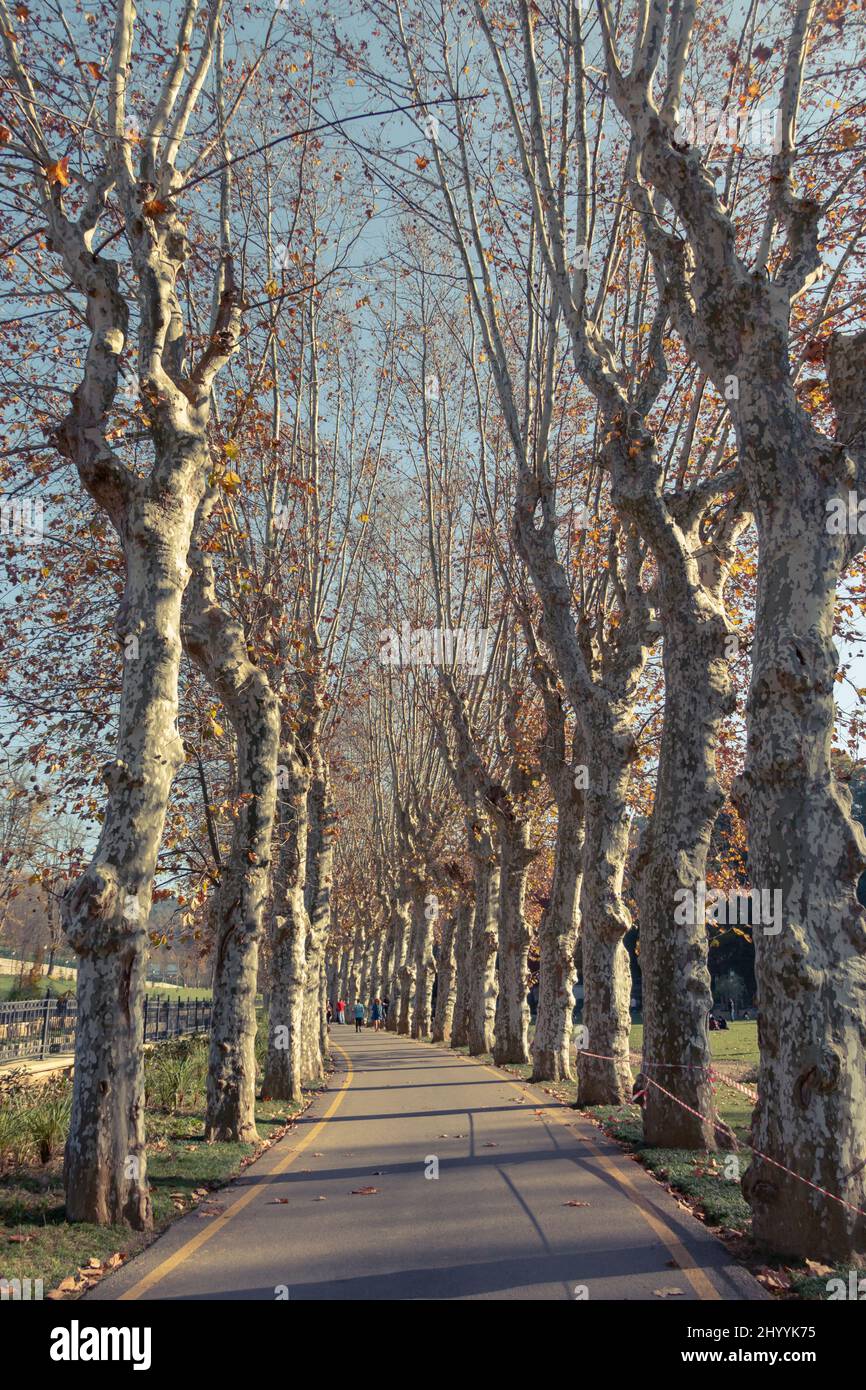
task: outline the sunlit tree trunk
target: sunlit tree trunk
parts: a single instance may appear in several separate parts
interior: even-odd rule
[[[304,893],[307,858],[309,764],[297,745],[283,744],[280,751],[277,799],[277,865],[275,874],[269,946],[271,972],[267,1051],[262,1086],[262,1098],[298,1101],[302,1099],[301,1029],[305,982],[305,949],[309,926]]]
[[[454,967],[456,987],[450,1042],[453,1048],[467,1046],[469,1039],[469,1003],[471,995],[471,952],[475,912],[475,901],[463,901],[458,906],[454,942]]]
[[[432,1028],[431,1040],[435,1043],[447,1042],[450,1038],[456,999],[455,942],[458,919],[457,915],[449,914],[443,925],[437,965],[437,995]]]
[[[333,877],[333,808],[331,804],[327,766],[320,752],[316,748],[311,757],[312,777],[308,799],[310,831],[307,848],[307,872],[305,895],[309,924],[306,948],[306,974],[302,1026],[302,1073],[305,1081],[319,1082],[324,1078],[321,1000],[325,949],[331,924],[331,901]]]
[[[254,1141],[257,1137],[255,1119],[256,1060],[255,1055],[257,981],[259,948],[264,930],[264,914],[270,883],[280,728],[277,702],[265,673],[250,662],[243,628],[217,601],[212,563],[203,551],[195,546],[191,553],[192,576],[183,606],[183,640],[186,651],[203,671],[226,710],[235,733],[237,749],[236,787],[239,800],[228,858],[221,866],[214,917],[216,935],[205,1132],[208,1140]]]
[[[537,1019],[532,1048],[533,1071],[531,1079],[535,1081],[571,1079],[574,1075],[571,1057],[573,1026],[575,967],[575,950],[579,918],[579,901],[583,864],[584,818],[584,792],[574,786],[574,767],[565,766],[557,796],[557,827],[554,864],[550,895],[539,930],[539,967]]]
[[[431,1003],[436,967],[433,951],[434,933],[438,912],[438,903],[433,901],[432,895],[426,893],[420,905],[415,944],[415,971],[412,1022],[412,1036],[419,1039],[429,1036],[432,1025]]]
[[[530,847],[528,821],[519,821],[507,830],[500,830],[498,970],[499,989],[495,1008],[493,1059],[497,1064],[524,1063],[529,1060],[528,1037],[529,1013],[527,994],[530,933],[524,910],[527,872],[535,852]]]
[[[476,870],[476,895],[470,959],[468,1040],[470,1055],[484,1055],[492,1052],[497,992],[496,956],[498,947],[500,869],[489,833],[482,830],[477,848],[473,848]]]
[[[387,1021],[387,1030],[398,1032],[400,1010],[403,988],[403,978],[402,973],[408,949],[411,929],[411,901],[402,893],[398,893],[393,903],[393,918],[394,940],[390,966],[389,985],[389,1011]]]

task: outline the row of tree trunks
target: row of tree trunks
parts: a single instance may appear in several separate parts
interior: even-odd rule
[[[304,1081],[318,1083],[324,1079],[323,1017],[323,975],[328,934],[331,924],[331,902],[333,878],[333,810],[330,795],[327,764],[316,742],[311,752],[312,777],[308,796],[309,820],[305,898],[309,925],[306,946],[306,971],[301,1040],[301,1069]]]
[[[432,997],[436,968],[436,963],[433,950],[435,926],[438,914],[438,901],[433,894],[427,893],[417,904],[413,904],[414,964],[414,994],[411,1013],[411,1035],[418,1040],[429,1036],[432,1028]]]
[[[432,1026],[431,1039],[434,1043],[448,1042],[451,1037],[457,992],[455,957],[455,941],[460,913],[467,910],[462,903],[456,914],[450,912],[443,926],[439,947],[436,975],[437,996]]]
[[[527,1001],[530,930],[524,912],[527,872],[535,853],[530,845],[530,829],[527,820],[519,819],[500,830],[498,950],[498,993],[495,1007],[493,1058],[497,1064],[523,1064],[529,1060],[528,1029],[530,1015]]]
[[[255,1050],[259,949],[265,926],[265,909],[270,887],[280,729],[277,701],[265,672],[249,660],[245,633],[240,623],[217,603],[212,561],[196,546],[190,556],[192,576],[184,598],[182,635],[185,649],[203,672],[226,711],[236,736],[236,791],[238,802],[228,860],[219,866],[219,883],[212,910],[214,933],[213,1005],[210,1036],[205,1133],[206,1139],[251,1142],[257,1138],[255,1118],[256,1067]]]
[[[583,869],[584,793],[575,786],[574,767],[563,763],[554,781],[558,815],[553,874],[549,898],[539,929],[539,967],[536,1029],[532,1047],[532,1081],[573,1079],[572,1052],[575,969],[575,955],[579,918],[579,902]]]
[[[468,1001],[468,1037],[469,1053],[474,1056],[492,1053],[497,994],[496,958],[498,945],[500,882],[500,869],[489,830],[479,825],[476,831],[477,837],[470,846],[475,865],[475,908],[470,949]]]
[[[458,904],[454,943],[454,968],[456,983],[453,1015],[450,1039],[452,1048],[468,1047],[469,1037],[469,1016],[471,953],[476,907],[475,901],[470,896],[462,898]]]
[[[284,743],[280,751],[277,820],[278,847],[269,938],[270,954],[270,992],[267,1051],[262,1086],[263,1098],[298,1102],[302,1099],[301,1034],[306,978],[305,959],[309,922],[305,898],[305,887],[307,868],[308,798],[311,776],[309,761],[300,746],[293,739]]]
[[[393,945],[391,955],[389,979],[389,1009],[387,1021],[387,1031],[398,1032],[400,1009],[403,990],[403,971],[408,950],[411,930],[411,899],[407,896],[405,891],[401,889],[394,898],[392,912]]]
[[[761,1060],[751,1140],[758,1151],[743,1179],[756,1239],[777,1251],[838,1262],[863,1258],[866,1196],[866,1044],[862,1008],[866,977],[866,928],[856,886],[866,858],[866,839],[851,817],[851,796],[836,780],[833,767],[834,683],[838,661],[833,635],[837,589],[863,538],[833,533],[827,522],[829,506],[855,484],[862,493],[866,475],[866,452],[863,448],[863,335],[835,335],[827,357],[828,383],[839,426],[835,439],[821,432],[797,396],[790,338],[792,304],[822,276],[820,223],[825,211],[809,184],[795,192],[795,140],[803,70],[819,9],[812,0],[798,0],[791,23],[779,113],[780,146],[773,159],[758,255],[741,254],[737,228],[697,150],[680,145],[673,132],[679,87],[669,90],[661,111],[649,88],[665,36],[664,22],[654,29],[631,74],[620,67],[610,9],[600,6],[611,94],[631,130],[639,161],[632,192],[657,268],[665,279],[674,323],[693,359],[726,397],[758,532],[758,579],[747,724],[746,766],[734,792],[748,826],[750,878],[755,888],[780,896],[785,921],[754,924]],[[680,85],[695,18],[673,22],[669,61]],[[785,252],[773,266],[769,249],[784,236]],[[666,231],[671,215],[678,220],[677,238]]]

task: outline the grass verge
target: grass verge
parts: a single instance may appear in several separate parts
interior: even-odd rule
[[[587,1107],[582,1113],[613,1139],[679,1199],[727,1245],[732,1254],[776,1297],[813,1300],[833,1298],[834,1278],[848,1286],[849,1271],[814,1261],[793,1262],[758,1250],[751,1239],[751,1211],[742,1194],[740,1183],[751,1159],[747,1147],[734,1154],[650,1147],[643,1143],[641,1112],[637,1105]],[[758,1062],[757,1025],[746,1021],[732,1024],[727,1030],[710,1034],[711,1053],[720,1073],[753,1089]],[[752,1104],[747,1096],[720,1080],[716,1087],[717,1109],[721,1119],[731,1127],[742,1145],[748,1145]],[[574,1106],[578,1089],[574,1082],[533,1083],[551,1097]],[[499,1069],[528,1082],[532,1071],[531,1065],[508,1065]],[[643,1040],[643,1026],[632,1026],[630,1044],[634,1053],[640,1054]],[[486,1055],[474,1059],[495,1067],[492,1056]],[[468,1056],[468,1047],[455,1049]]]
[[[212,1196],[287,1131],[318,1091],[312,1088],[301,1105],[278,1102],[257,1102],[256,1111],[259,1144],[207,1143],[202,1139],[208,1039],[195,1037],[158,1045],[150,1050],[146,1063],[146,1126],[148,1174],[154,1210],[154,1232],[139,1233],[122,1226],[106,1227],[65,1221],[63,1189],[63,1151],[71,1099],[71,1080],[64,1075],[37,1086],[12,1078],[4,1081],[0,1090],[0,1278],[41,1280],[45,1296],[74,1297],[141,1250],[176,1218],[197,1207],[202,1220],[220,1211]]]

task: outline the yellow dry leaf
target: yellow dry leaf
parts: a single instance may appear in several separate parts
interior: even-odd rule
[[[50,184],[58,184],[62,187],[67,187],[70,183],[70,178],[68,170],[68,156],[63,158],[50,164],[45,167],[45,172]]]

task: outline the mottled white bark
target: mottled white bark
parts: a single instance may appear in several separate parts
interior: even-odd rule
[[[175,287],[188,250],[181,220],[173,213],[156,223],[141,211],[154,189],[126,163],[109,168],[88,186],[77,223],[66,217],[60,186],[44,188],[44,208],[52,247],[61,257],[74,289],[83,296],[90,337],[81,383],[55,436],[56,448],[74,464],[84,486],[113,522],[124,552],[126,581],[115,628],[130,657],[124,663],[116,757],[104,770],[108,793],[100,839],[89,867],[63,900],[64,930],[80,958],[73,1103],[64,1169],[67,1217],[106,1225],[125,1221],[140,1229],[151,1224],[144,1144],[142,1019],[147,918],[170,785],[183,756],[177,728],[181,598],[189,576],[187,555],[210,461],[207,439],[211,383],[235,346],[239,324],[238,298],[229,259],[223,260],[222,287],[209,345],[197,366],[186,362],[182,317]],[[107,417],[115,397],[129,319],[116,265],[91,250],[108,189],[117,183],[125,231],[138,281],[140,387],[148,402],[155,462],[144,476],[128,469],[106,440]],[[115,138],[122,133],[123,89],[132,43],[133,6],[119,6],[113,48]],[[30,88],[19,64],[12,31],[4,22],[4,41],[25,102]],[[166,202],[174,170],[160,168]]]
[[[308,795],[311,773],[308,761],[296,743],[286,741],[280,749],[279,765],[282,770],[277,793],[277,825],[278,846],[269,941],[271,970],[268,1027],[268,1046],[262,1084],[262,1099],[278,1099],[299,1102],[302,1098],[301,1032],[306,974],[305,957],[309,922],[305,900],[308,822]]]
[[[259,948],[264,929],[264,908],[269,891],[280,729],[277,702],[265,673],[250,661],[243,627],[217,601],[212,562],[196,545],[190,552],[192,577],[184,598],[182,635],[186,651],[204,673],[224,707],[235,733],[237,749],[236,789],[239,801],[228,859],[219,867],[219,883],[214,913],[215,935],[213,994],[205,1131],[207,1140],[255,1141],[255,1080],[256,995]]]
[[[667,1147],[713,1149],[727,1132],[715,1121],[715,1099],[711,1080],[708,1017],[712,1004],[705,922],[672,910],[686,891],[693,900],[706,876],[707,855],[714,823],[723,799],[716,775],[715,756],[720,725],[734,707],[726,643],[729,631],[721,595],[723,543],[708,546],[702,556],[696,534],[690,554],[683,531],[676,529],[681,543],[673,553],[659,549],[659,612],[664,635],[663,664],[665,683],[664,717],[653,808],[640,848],[635,871],[640,919],[640,958],[643,986],[643,1072],[678,1100],[650,1084],[642,1105],[645,1142]]]
[[[424,914],[426,886],[424,880],[412,877],[411,913],[406,954],[401,968],[399,981],[400,987],[397,1032],[407,1036],[412,1034],[416,1010],[416,984],[419,954],[422,950],[421,943],[426,935],[428,926]]]
[[[359,920],[356,925],[353,937],[352,953],[348,979],[347,999],[350,1006],[349,1015],[351,1018],[351,1009],[354,1004],[361,1001],[360,990],[365,935],[363,922]]]
[[[745,770],[734,791],[749,828],[749,868],[753,887],[782,894],[784,921],[780,933],[757,924],[754,932],[759,1005],[760,1065],[751,1139],[772,1162],[755,1157],[744,1179],[756,1239],[778,1251],[836,1261],[862,1258],[866,1242],[863,1218],[853,1209],[866,1207],[866,1032],[862,1024],[866,982],[866,916],[855,895],[866,855],[866,840],[852,819],[850,794],[835,781],[831,760],[837,656],[832,637],[837,585],[861,540],[828,529],[828,503],[853,486],[864,489],[862,340],[836,339],[827,372],[840,428],[836,441],[821,434],[797,399],[791,374],[789,328],[791,305],[821,274],[818,240],[820,206],[793,191],[794,137],[802,69],[815,0],[799,0],[792,29],[781,100],[782,146],[774,161],[764,233],[755,268],[741,259],[735,230],[697,151],[675,143],[670,102],[659,112],[650,89],[654,62],[643,63],[627,76],[618,64],[610,8],[601,8],[612,95],[633,132],[641,160],[634,193],[649,244],[666,278],[675,323],[689,350],[727,400],[760,540]],[[670,203],[687,235],[673,238],[659,219],[644,184]],[[785,250],[772,275],[764,272],[776,228],[785,231]],[[655,60],[663,33],[660,25],[649,50]],[[849,1203],[829,1200],[818,1187]]]
[[[457,986],[455,964],[455,940],[459,915],[449,914],[443,924],[436,965],[436,1002],[432,1026],[431,1039],[435,1044],[450,1041],[456,998]]]
[[[495,1008],[493,1058],[498,1065],[527,1063],[529,1059],[528,1028],[530,1015],[527,999],[530,932],[524,913],[527,871],[536,852],[531,848],[528,821],[522,820],[499,832],[499,880],[498,993]]]
[[[403,970],[408,950],[411,931],[411,900],[401,891],[395,898],[393,905],[393,929],[394,935],[388,989],[390,1001],[387,1023],[388,1031],[398,1032],[403,988]]]
[[[322,978],[326,945],[331,923],[331,905],[333,874],[333,832],[334,814],[330,796],[328,768],[316,742],[310,751],[312,778],[308,798],[309,827],[305,894],[309,923],[306,947],[306,972],[302,1027],[302,1073],[304,1080],[318,1082],[324,1078],[324,1060],[322,1046]]]
[[[574,1074],[571,1056],[573,1029],[575,958],[583,861],[584,822],[584,793],[575,787],[573,767],[563,762],[555,791],[557,802],[557,827],[554,864],[549,898],[539,930],[539,971],[536,1028],[532,1046],[532,1081],[572,1079]]]
[[[343,947],[340,956],[340,960],[338,982],[338,998],[346,1001],[348,997],[349,977],[351,962],[351,948],[347,945]]]
[[[498,944],[499,914],[500,866],[495,857],[491,834],[481,828],[477,844],[472,849],[476,872],[475,908],[470,959],[468,1043],[470,1056],[492,1054],[497,992],[496,956]]]
[[[453,1048],[467,1046],[469,1039],[469,1006],[471,994],[471,951],[475,913],[475,901],[464,901],[458,905],[454,944],[454,967],[456,987],[450,1042]]]
[[[624,715],[601,700],[587,717],[585,738],[589,786],[586,793],[586,833],[580,907],[584,996],[582,1021],[588,1035],[586,1047],[578,1053],[578,1103],[583,1106],[624,1103],[631,1096],[632,1082],[629,1055],[631,978],[629,960],[622,938],[632,923],[621,895],[630,821],[626,798],[634,749],[630,726],[630,709]]]
[[[415,952],[414,990],[411,1029],[413,1038],[421,1039],[429,1037],[432,1026],[432,993],[436,967],[433,951],[434,933],[439,908],[432,902],[430,892],[425,892],[419,903],[413,906],[413,928]]]

